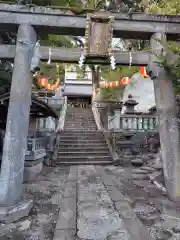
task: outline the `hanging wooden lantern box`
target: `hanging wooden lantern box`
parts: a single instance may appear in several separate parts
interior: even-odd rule
[[[113,26],[114,17],[109,16],[105,15],[101,14],[103,15],[87,15],[87,19],[85,31],[85,38],[84,55],[86,59],[92,59],[96,58],[101,59],[105,59],[109,58],[112,54],[112,47],[113,29],[112,24]]]

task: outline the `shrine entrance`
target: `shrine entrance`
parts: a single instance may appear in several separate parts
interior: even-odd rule
[[[67,103],[72,106],[75,107],[89,108],[91,105],[92,97],[90,96],[68,96],[67,99]]]
[[[0,4],[0,30],[17,33],[17,38],[16,45],[0,45],[1,59],[14,60],[14,65],[9,103],[3,152],[2,165],[0,179],[1,188],[0,193],[0,206],[4,206],[9,207],[21,202],[22,192],[23,188],[22,184],[27,135],[31,101],[32,75],[39,66],[39,60],[47,61],[49,57],[49,47],[38,46],[37,39],[40,39],[42,32],[53,34],[72,35],[85,37],[84,49],[75,49],[58,48],[52,49],[51,60],[57,62],[78,63],[81,68],[85,63],[89,64],[98,65],[105,64],[110,66],[111,70],[115,69],[116,65],[129,65],[130,61],[132,66],[148,66],[150,70],[149,75],[153,79],[157,111],[160,125],[159,129],[165,180],[166,186],[169,197],[174,201],[180,201],[180,162],[179,158],[180,154],[179,124],[176,115],[176,106],[173,88],[172,79],[165,69],[158,64],[158,57],[167,53],[164,47],[169,39],[177,42],[180,32],[180,17],[157,16],[140,14],[114,14],[110,12],[99,12],[92,15],[76,15],[62,14],[61,10],[41,7],[42,8],[16,5]],[[151,52],[142,52],[116,51],[112,49],[112,37],[118,38],[133,39],[150,40]],[[79,100],[83,102],[90,101],[90,97],[80,99],[70,95],[69,101]],[[97,88],[99,79],[95,77],[93,80]]]

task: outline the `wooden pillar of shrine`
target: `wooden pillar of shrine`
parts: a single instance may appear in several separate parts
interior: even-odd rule
[[[25,155],[27,148],[27,138],[29,122],[29,117],[31,101],[32,74],[30,70],[31,68],[31,62],[37,38],[36,33],[33,27],[25,24],[19,26],[17,37],[16,52],[14,63],[14,68],[12,78],[8,112],[7,118],[5,138],[4,139],[3,153],[0,177],[0,221],[14,221],[26,215],[32,206],[32,202],[22,202],[23,178]],[[13,210],[12,206],[16,206]]]
[[[173,86],[172,81],[172,76],[162,67],[157,63],[159,59],[155,56],[161,56],[161,54],[166,54],[165,50],[163,47],[166,42],[166,34],[157,33],[152,36],[151,41],[152,55],[151,53],[150,69],[155,77],[154,80],[154,88],[156,104],[157,111],[159,122],[159,129],[161,148],[165,181],[167,192],[170,199],[176,202],[180,201],[180,141],[179,126],[177,116],[176,104]]]

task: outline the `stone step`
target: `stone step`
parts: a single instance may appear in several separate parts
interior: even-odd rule
[[[76,119],[80,121],[86,119],[84,120],[94,121],[94,118],[95,117],[86,115],[82,116],[78,116],[74,115],[72,116],[68,116],[66,115],[65,119],[69,120],[73,120]]]
[[[87,142],[83,142],[85,143],[79,142],[74,142],[69,144],[69,142],[60,142],[59,145],[60,149],[61,147],[64,148],[88,148],[89,146],[90,150],[92,148],[94,149],[102,147],[107,147],[105,142],[101,142],[97,143],[97,142],[89,144],[91,143]]]
[[[73,136],[67,135],[69,136],[63,135],[61,136],[60,137],[60,141],[67,140],[84,140],[82,139],[87,140],[85,139],[89,140],[87,139],[92,140],[104,140],[104,138],[102,134],[101,136],[95,135],[96,136],[88,135],[75,135],[77,136],[73,135],[75,136],[71,135]]]
[[[65,130],[70,130],[68,131],[73,130],[82,131],[80,130],[89,131],[94,131],[97,129],[94,127],[81,127],[77,126],[79,127],[73,126],[64,126]]]
[[[83,140],[79,139],[81,140],[73,139],[75,140],[68,139],[61,141],[61,138],[59,143],[62,144],[60,143],[65,144],[72,144],[70,143],[77,144],[83,144],[81,145],[88,144],[86,145],[92,144],[105,143],[105,139],[103,142],[103,139],[99,140],[98,138],[98,140],[94,139],[96,140],[89,139],[91,140],[87,139],[89,140],[85,140],[81,139]]]
[[[73,123],[80,124],[95,124],[95,121],[89,121],[86,119],[80,120],[78,119],[68,120],[69,119],[65,120],[65,123],[69,123],[69,124]]]
[[[72,117],[85,118],[83,117],[88,118],[89,116],[90,119],[94,119],[94,116],[92,114],[84,113],[85,114],[80,113],[76,114],[78,113],[74,113],[70,114],[66,114],[66,117],[71,118],[71,117],[74,118]]]
[[[57,161],[56,164],[59,165],[67,166],[74,165],[112,165],[113,163],[113,161],[111,160],[109,161],[84,161],[82,164],[82,161],[68,161],[70,162],[66,161],[67,162],[61,161]]]
[[[84,124],[76,123],[76,121],[72,122],[74,123],[69,123],[67,122],[63,125],[66,126],[76,126],[78,128],[79,127],[80,128],[85,127],[90,128],[88,127],[92,128],[96,127],[96,124],[92,123],[94,124]]]
[[[75,112],[71,113],[66,113],[66,116],[69,117],[75,117],[73,116],[82,117],[88,117],[86,116],[93,118],[94,118],[94,115],[92,113],[84,112],[85,113],[79,112]]]
[[[73,146],[64,146],[60,145],[59,148],[59,153],[60,151],[62,152],[66,151],[65,150],[70,152],[71,150],[72,152],[76,150],[77,151],[82,152],[87,151],[85,152],[89,154],[89,152],[98,151],[96,152],[101,151],[107,151],[105,150],[109,151],[107,146],[97,146],[95,145],[91,147],[87,146],[89,145],[85,146],[86,145],[82,146],[77,145]]]
[[[82,123],[78,123],[74,121],[75,122],[70,123],[66,122],[65,125],[66,126],[70,126],[83,127],[92,127],[90,128],[96,127],[96,124],[92,123],[94,124],[88,123],[90,124],[86,123],[88,124]]]
[[[95,123],[95,121],[93,120],[89,120],[88,118],[80,119],[76,118],[70,119],[66,118],[65,121],[66,122],[72,123],[72,122],[76,121],[76,123]]]
[[[110,156],[110,154],[107,148],[106,151],[96,151],[86,152],[86,149],[81,149],[85,151],[80,152],[82,151],[67,151],[67,150],[63,152],[61,151],[58,152],[58,157],[62,157],[63,158],[67,156],[84,156],[89,157],[104,156]]]
[[[96,125],[96,123],[94,122],[86,122],[86,120],[82,121],[79,121],[75,119],[72,121],[67,121],[66,119],[65,124],[69,124],[70,126],[70,124],[83,125]]]
[[[102,132],[98,131],[64,131],[60,133],[60,136],[97,136],[101,137],[104,136]]]
[[[94,116],[92,113],[84,112],[86,113],[77,112],[75,113],[66,113],[66,116],[71,117],[77,116],[78,117],[91,117],[93,120]]]
[[[89,117],[93,119],[94,119],[94,115],[91,113],[92,114],[86,113],[66,113],[66,117],[74,117],[75,116],[80,118],[83,117],[87,117],[85,118]]]
[[[112,161],[112,159],[110,155],[108,157],[107,155],[103,156],[104,155],[98,156],[85,156],[87,155],[83,156],[79,155],[73,156],[74,155],[71,155],[67,156],[58,156],[57,161],[57,162],[61,161],[59,162],[68,162],[66,161],[71,162],[71,161],[74,162],[72,161],[76,162],[75,161],[83,163],[81,162],[87,162],[91,161],[96,162],[101,161],[105,162],[106,161]]]
[[[90,109],[75,108],[70,108],[72,109],[67,108],[67,112],[70,113],[74,112],[81,113],[79,112],[84,113],[85,112],[92,113],[92,109],[88,108]]]
[[[90,131],[80,130],[71,130],[73,131],[64,129],[61,133],[61,134],[65,133],[74,134],[79,133],[83,133],[92,134],[90,133],[94,134],[98,134],[102,133],[103,135],[103,132],[99,130]]]
[[[90,120],[89,118],[80,118],[82,119],[76,118],[71,118],[73,119],[66,118],[65,121],[70,123],[76,121],[76,123],[95,123],[94,119]]]
[[[83,120],[74,119],[72,120],[68,121],[70,120],[65,120],[65,124],[85,124],[83,125],[91,124],[95,124],[95,121],[92,121],[92,122],[85,119]]]
[[[85,116],[85,118],[89,117],[90,119],[94,119],[94,118],[93,114],[83,113],[84,114],[80,113],[70,113],[72,114],[67,113],[66,116],[67,117],[71,117],[69,118],[73,117],[84,118]]]

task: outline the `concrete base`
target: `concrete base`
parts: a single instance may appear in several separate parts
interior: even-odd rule
[[[12,206],[6,207],[0,207],[0,222],[3,223],[11,223],[19,220],[24,217],[26,217],[30,214],[29,213],[33,206],[33,200],[22,200],[17,204]]]
[[[27,182],[35,180],[37,177],[41,172],[43,168],[43,159],[39,160],[41,161],[31,161],[30,160],[31,164],[27,164],[27,162],[25,162],[24,173],[24,182]],[[32,163],[35,162],[35,164]]]

